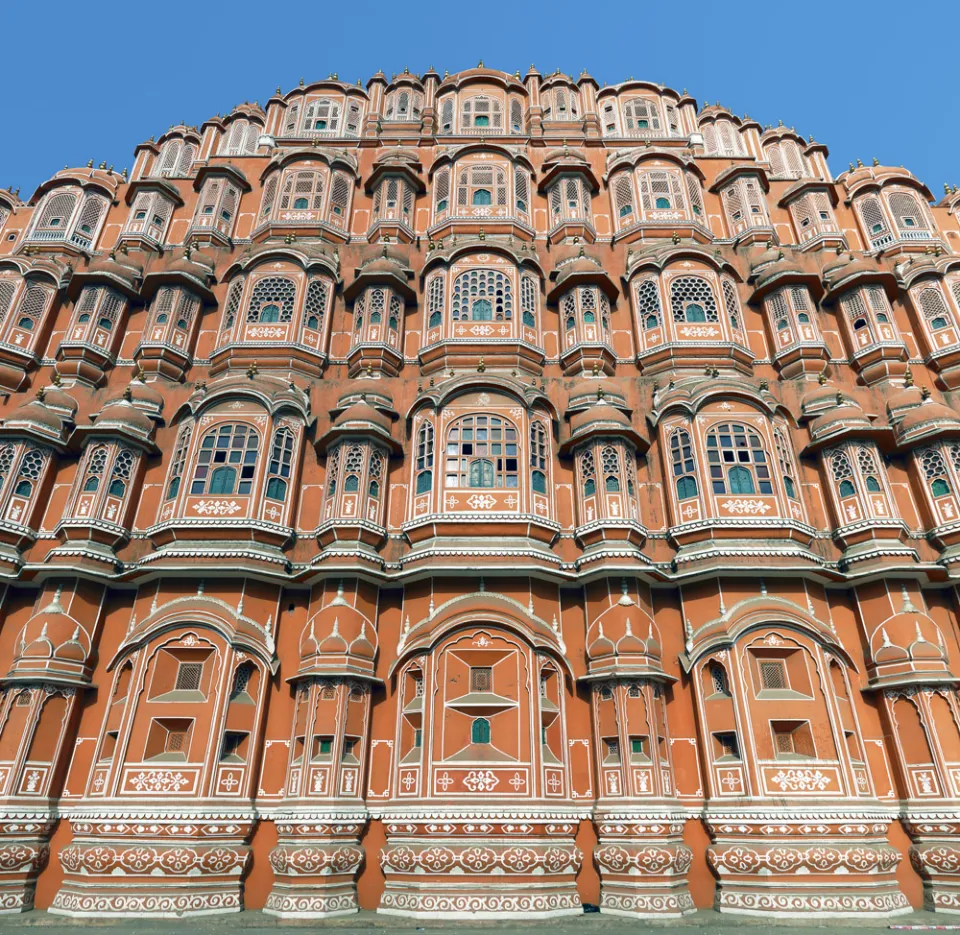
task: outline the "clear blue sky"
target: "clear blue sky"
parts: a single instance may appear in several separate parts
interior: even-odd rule
[[[805,2],[677,0],[591,0],[531,3],[526,0],[436,3],[325,0],[272,2],[78,4],[61,0],[23,0],[7,5],[2,15],[0,185],[20,186],[24,198],[63,164],[84,165],[90,158],[120,167],[132,165],[135,144],[181,120],[193,125],[246,99],[265,102],[279,84],[286,91],[303,76],[309,81],[335,72],[350,82],[383,71],[461,70],[479,63],[513,72],[534,63],[544,73],[557,69],[577,75],[585,66],[602,85],[633,77],[657,81],[749,115],[763,124],[782,122],[829,145],[831,167],[836,174],[857,158],[907,166],[940,197],[944,180],[960,185],[960,117],[956,35],[958,0]]]

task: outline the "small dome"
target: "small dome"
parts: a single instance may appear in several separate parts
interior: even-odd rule
[[[571,435],[577,435],[587,430],[602,427],[615,431],[619,429],[632,431],[633,426],[626,414],[610,405],[600,403],[579,411],[570,418]]]
[[[869,429],[871,425],[870,420],[856,402],[844,398],[841,393],[836,393],[836,400],[837,404],[814,419],[810,426],[811,437],[815,439],[834,432],[840,429],[861,428]]]
[[[313,616],[302,632],[300,642],[300,664],[298,676],[329,674],[372,674],[374,661],[377,651],[377,638],[375,629],[370,620],[354,607],[348,604],[339,591],[337,597]]]
[[[926,398],[922,403],[908,410],[899,421],[897,428],[901,435],[913,435],[945,428],[952,429],[960,429],[960,416],[951,408],[930,398]]]
[[[17,408],[5,419],[0,424],[7,429],[20,429],[29,430],[53,440],[60,441],[64,440],[65,429],[68,423],[72,423],[72,416],[69,418],[45,404],[45,391],[41,389],[38,393],[37,398],[26,403]]]
[[[824,410],[833,408],[838,405],[838,395],[845,399],[835,386],[831,386],[827,381],[825,376],[822,376],[820,382],[801,396],[801,411],[804,417],[808,418],[823,412]]]
[[[148,439],[155,427],[154,422],[130,401],[126,399],[122,399],[107,405],[95,416],[96,429],[100,430],[112,428],[131,433],[143,439]]]
[[[78,684],[89,684],[90,676],[88,665],[90,661],[91,645],[90,637],[77,620],[67,614],[60,603],[60,593],[59,588],[52,601],[27,621],[20,633],[16,645],[16,656],[6,680],[42,679],[51,681]]]

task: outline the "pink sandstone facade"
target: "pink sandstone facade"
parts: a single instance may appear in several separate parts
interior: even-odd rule
[[[452,75],[374,75],[364,87],[329,77],[139,144],[130,173],[102,165],[63,169],[28,197],[0,190],[0,909],[82,916],[213,913],[257,908],[284,918],[318,918],[366,909],[411,916],[541,917],[579,912],[585,902],[630,917],[677,917],[701,906],[734,913],[892,916],[918,906],[960,912],[960,192],[937,200],[906,168],[856,165],[834,178],[824,145],[645,81],[600,88],[589,75],[508,74],[482,67]]]

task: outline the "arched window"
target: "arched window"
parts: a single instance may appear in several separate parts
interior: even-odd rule
[[[644,279],[639,282],[636,288],[636,296],[638,316],[643,330],[652,330],[658,328],[661,323],[661,312],[659,288],[656,279]]]
[[[289,171],[285,174],[281,191],[279,203],[279,210],[284,211],[290,210],[299,211],[307,210],[320,211],[323,206],[323,198],[325,189],[327,172],[323,170],[307,170]]]
[[[684,430],[676,430],[670,438],[670,453],[672,472],[675,480],[678,499],[683,500],[698,496],[698,487],[696,477],[696,468],[690,434]]]
[[[449,133],[453,132],[454,107],[454,100],[451,96],[442,101],[440,105],[441,122],[441,131],[445,133]]]
[[[325,99],[318,99],[308,103],[304,112],[303,127],[304,131],[311,133],[319,132],[331,135],[336,135],[339,128],[341,112],[341,107],[340,103]]]
[[[858,466],[868,492],[874,493],[878,493],[882,492],[882,486],[879,477],[876,461],[872,452],[864,447],[857,450],[857,458]]]
[[[450,172],[448,168],[439,170],[435,178],[434,185],[435,212],[439,215],[446,211],[449,205],[450,181]]]
[[[41,448],[31,448],[26,453],[21,461],[17,477],[17,482],[13,492],[18,496],[30,497],[34,491],[37,482],[40,478],[47,460],[47,454]]]
[[[726,696],[730,695],[726,672],[722,665],[713,661],[709,667],[709,671],[712,693]]]
[[[457,321],[463,320],[480,321],[508,321],[513,319],[513,300],[512,285],[509,276],[498,270],[476,269],[459,274],[454,284],[452,303],[452,320]]]
[[[716,425],[707,435],[707,453],[711,481],[714,494],[767,495],[774,493],[767,454],[764,450],[761,437],[749,427],[736,423]]]
[[[22,294],[16,311],[16,326],[23,330],[32,332],[36,330],[47,307],[50,293],[46,288],[30,283]]]
[[[128,448],[121,448],[115,459],[108,490],[109,495],[117,497],[124,497],[134,464],[134,452]]]
[[[683,216],[687,216],[687,209],[683,195],[683,188],[680,173],[666,170],[645,170],[638,173],[638,181],[642,207],[645,215],[649,215],[653,212],[652,217],[658,218],[657,211],[669,211],[673,217],[678,212]]]
[[[919,291],[918,302],[925,318],[928,322],[931,329],[935,331],[945,328],[954,324],[953,316],[950,311],[942,292],[938,286],[931,285]]]
[[[888,203],[900,233],[907,238],[915,238],[921,235],[928,235],[926,215],[920,201],[914,193],[910,192],[895,191],[890,193],[888,197]]]
[[[596,495],[596,477],[594,456],[591,450],[586,450],[580,455],[579,462],[580,475],[583,494],[584,497],[591,497]]]
[[[507,206],[507,176],[505,170],[500,166],[489,164],[466,165],[459,170],[457,199],[458,207],[475,206]]]
[[[621,174],[613,184],[614,199],[618,217],[620,221],[620,227],[632,222],[628,218],[634,214],[634,197],[633,186],[629,174]]]
[[[831,472],[841,498],[855,495],[856,491],[855,485],[853,480],[854,474],[852,466],[846,453],[841,450],[832,455],[830,462]]]
[[[7,444],[0,451],[0,487],[1,489],[6,480],[11,469],[14,455],[16,450],[14,446]]]
[[[296,285],[293,280],[282,277],[272,277],[258,280],[253,288],[247,311],[247,321],[251,323],[265,323],[288,322],[292,320],[295,307]]]
[[[728,279],[723,279],[722,284],[722,289],[725,307],[731,326],[734,331],[742,331],[740,305],[736,288],[732,281]]]
[[[462,417],[448,429],[446,451],[445,484],[447,488],[493,487],[498,488],[519,488],[519,459],[518,432],[512,424],[498,416],[484,415]]]
[[[617,493],[621,491],[620,472],[620,461],[619,454],[615,448],[608,446],[601,451],[601,464],[603,475],[605,491],[609,493]]]
[[[106,467],[107,455],[107,448],[104,446],[99,446],[93,449],[89,459],[86,474],[82,488],[83,492],[95,492],[99,489],[102,476]]]
[[[482,94],[462,101],[461,110],[461,130],[467,130],[473,128],[486,128],[502,130],[503,126],[502,102]]]
[[[57,192],[49,194],[34,228],[34,232],[61,231],[65,230],[75,208],[79,196],[77,192]]]
[[[537,284],[532,276],[523,276],[520,281],[520,296],[521,318],[523,325],[530,328],[536,328],[537,294]]]
[[[678,323],[689,322],[719,322],[717,305],[712,288],[707,280],[694,276],[680,276],[671,282],[671,308],[674,321]]]
[[[254,429],[244,424],[227,423],[212,429],[204,435],[198,452],[190,491],[191,495],[215,494],[222,495],[250,495],[252,491],[258,457],[259,437]]]
[[[928,447],[917,452],[917,457],[926,480],[930,487],[932,495],[936,498],[943,496],[950,495],[952,491],[947,468],[939,448],[933,447]]]
[[[268,479],[266,489],[267,498],[283,502],[286,498],[291,473],[294,444],[293,434],[287,428],[281,428],[275,432],[271,449],[271,457],[268,469]]]
[[[547,442],[547,433],[543,423],[534,420],[530,427],[530,455],[531,477],[531,488],[534,493],[547,494],[547,459],[548,455]]]
[[[416,478],[415,489],[417,494],[426,493],[432,491],[433,481],[434,453],[434,429],[432,424],[425,421],[419,430],[417,440],[416,469]]]
[[[439,327],[442,323],[444,306],[444,277],[440,274],[431,279],[427,288],[427,319],[429,328]]]
[[[636,98],[624,103],[624,125],[629,134],[660,130],[661,126],[659,109],[655,101]]]
[[[180,488],[192,432],[191,426],[185,426],[182,430],[178,439],[171,465],[170,475],[165,500],[173,499],[178,493]]]
[[[774,443],[781,475],[787,496],[793,500],[799,500],[795,469],[791,447],[779,428],[774,428]]]
[[[312,279],[308,285],[305,304],[304,329],[318,331],[323,328],[324,321],[328,298],[328,292],[327,283],[320,279]]]
[[[473,720],[471,730],[471,742],[477,744],[489,744],[491,741],[491,729],[489,720],[485,718],[477,718]]]

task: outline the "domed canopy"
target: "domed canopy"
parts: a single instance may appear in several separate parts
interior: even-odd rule
[[[5,677],[4,682],[42,681],[81,686],[90,685],[92,664],[90,637],[80,623],[66,613],[60,602],[59,588],[52,601],[26,622],[17,639],[15,656],[12,667]]]
[[[853,437],[860,439],[869,438],[879,442],[888,440],[890,429],[887,425],[874,425],[856,401],[845,397],[839,391],[835,396],[834,408],[826,409],[809,424],[811,444],[807,446],[807,451],[817,450],[824,445],[838,441],[844,438]]]
[[[926,439],[960,436],[960,415],[949,407],[941,403],[936,402],[921,389],[922,403],[906,410],[895,423],[896,440],[901,444]]]
[[[348,394],[342,398],[331,412],[333,419],[331,427],[317,439],[315,444],[318,451],[323,452],[335,441],[345,437],[372,437],[382,444],[386,445],[393,454],[402,454],[402,448],[394,435],[394,422],[398,417],[388,396],[378,393],[368,394],[361,392]]]
[[[872,634],[870,641],[870,659],[868,663],[869,684],[872,689],[920,683],[956,683],[960,681],[951,671],[943,634],[932,618],[913,607],[908,600],[904,609],[883,621]]]
[[[569,435],[560,445],[560,454],[566,454],[578,445],[594,437],[603,436],[622,438],[634,445],[639,451],[644,452],[649,448],[649,441],[634,427],[628,411],[619,407],[623,401],[614,397],[608,400],[602,387],[598,385],[594,390],[594,395],[588,405],[582,397],[572,400],[577,405],[568,408]]]
[[[625,586],[623,594],[617,602],[603,611],[590,625],[587,633],[588,679],[630,676],[655,679],[664,682],[677,680],[665,673],[662,667],[662,650],[659,631],[650,615],[628,594]]]
[[[0,437],[26,436],[59,446],[65,445],[73,428],[76,406],[72,406],[72,411],[46,405],[46,390],[42,388],[38,392],[36,398],[18,407],[6,418],[0,422]],[[58,390],[56,400],[60,402],[59,395],[68,396]]]
[[[377,653],[378,641],[376,631],[371,621],[355,608],[346,603],[338,592],[338,596],[309,620],[301,635],[300,644],[300,663],[297,673],[289,681],[318,676],[349,676],[371,681],[380,681],[374,677],[374,664]]]
[[[582,246],[577,255],[559,261],[550,275],[553,285],[547,295],[547,302],[554,302],[565,292],[577,285],[594,285],[599,287],[611,301],[618,297],[618,290],[616,285],[599,261],[594,257],[585,253]]]
[[[151,437],[155,428],[155,422],[132,403],[132,389],[121,399],[108,403],[102,410],[91,417],[94,421],[94,425],[81,427],[78,431],[79,436],[118,436],[144,444],[152,450]]]

